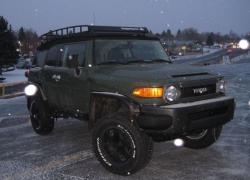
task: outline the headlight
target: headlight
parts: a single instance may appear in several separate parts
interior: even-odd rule
[[[222,79],[223,80],[219,80],[217,83],[217,92],[220,92],[225,93],[226,87],[225,89],[226,84],[224,80]]]
[[[27,85],[24,90],[25,95],[30,96],[34,96],[36,94],[37,90],[38,90],[36,86],[32,84],[28,85]]]
[[[176,100],[180,97],[180,92],[176,87],[172,86],[171,86],[167,88],[165,92],[165,99],[171,102],[175,101]]]

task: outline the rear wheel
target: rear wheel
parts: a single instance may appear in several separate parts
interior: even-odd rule
[[[98,121],[96,126],[93,131],[93,138],[92,140],[95,153],[98,159],[105,168],[110,171],[117,174],[125,175],[129,175],[134,173],[147,165],[151,158],[153,150],[153,143],[150,137],[148,137],[145,133],[141,132],[138,128],[122,116],[118,115],[114,115],[114,116],[101,119]]]
[[[188,135],[183,138],[185,142],[184,145],[185,146],[189,148],[196,149],[200,149],[205,148],[211,145],[216,142],[220,135],[222,130],[222,126],[218,126],[218,127],[207,129],[195,131],[192,132]]]
[[[36,133],[42,135],[46,135],[50,133],[54,128],[54,118],[51,117],[49,113],[49,111],[46,105],[46,104],[38,94],[37,96],[33,98],[30,104],[30,109],[29,107],[30,112],[30,116],[31,122],[33,128]]]

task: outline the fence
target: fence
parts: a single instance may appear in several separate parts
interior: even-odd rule
[[[22,81],[22,82],[6,83],[0,83],[0,99],[5,98],[7,98],[17,96],[23,95],[24,89],[27,84],[27,81]]]

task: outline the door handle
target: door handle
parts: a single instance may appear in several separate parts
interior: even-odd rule
[[[57,82],[61,80],[61,76],[59,75],[54,74],[52,77],[52,79],[56,81]]]

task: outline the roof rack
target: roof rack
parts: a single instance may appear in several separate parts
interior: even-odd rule
[[[144,33],[148,33],[148,29],[145,27],[127,27],[111,26],[89,26],[89,31],[102,32],[123,32]]]
[[[41,36],[40,38],[42,43],[48,42],[48,41],[60,38],[67,37],[78,34],[86,32],[99,33],[134,33],[145,34],[149,32],[147,28],[145,27],[128,27],[110,26],[99,26],[83,25],[79,25],[77,26],[71,26],[54,30],[50,31],[49,32],[42,35]]]

